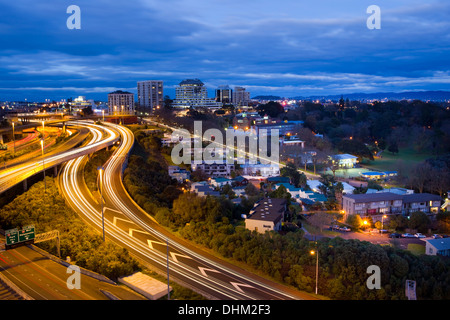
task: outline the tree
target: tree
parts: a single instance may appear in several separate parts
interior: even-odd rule
[[[295,187],[299,187],[299,185],[305,185],[306,183],[306,176],[302,173],[298,172],[298,171],[294,164],[290,163],[288,163],[288,164],[280,169],[280,175],[284,177],[289,177],[291,182]]]
[[[284,113],[284,109],[282,105],[277,102],[272,101],[268,102],[269,103],[258,105],[257,109],[260,115],[265,116],[263,115],[267,115],[270,117],[275,118],[279,115],[283,113]]]
[[[320,233],[322,233],[323,229],[326,225],[330,225],[331,223],[334,219],[331,215],[325,212],[318,212],[313,214],[308,218],[308,222],[312,225],[316,227],[320,230]]]
[[[348,153],[359,157],[360,158],[366,158],[370,160],[374,160],[372,152],[369,149],[365,144],[356,140],[352,139],[344,139],[339,142],[337,146],[339,151],[343,153]]]
[[[416,229],[421,232],[426,232],[429,226],[430,221],[426,214],[423,212],[414,212],[412,213],[411,213],[408,225],[410,229]]]
[[[393,141],[394,142],[391,142],[388,148],[388,151],[392,153],[393,154],[397,154],[399,151],[398,147],[397,142]]]

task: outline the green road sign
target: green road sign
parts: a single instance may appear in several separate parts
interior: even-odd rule
[[[5,231],[6,245],[11,245],[19,242],[19,238],[18,234],[19,232],[17,228],[12,229],[8,230]]]
[[[35,238],[35,230],[34,225],[31,225],[23,227],[23,229],[19,231],[19,242],[31,240]]]

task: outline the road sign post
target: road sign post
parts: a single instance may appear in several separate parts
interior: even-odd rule
[[[22,242],[32,240],[35,238],[35,229],[34,225],[28,225],[30,226],[26,226],[19,231],[19,242]]]
[[[5,237],[6,241],[5,245],[5,249],[10,249],[13,245],[20,244],[25,242],[34,240],[35,236],[35,229],[34,225],[30,225],[26,226],[20,230],[18,228],[10,229],[5,231]]]
[[[6,247],[10,246],[19,242],[19,238],[18,234],[19,232],[17,228],[13,228],[15,229],[10,229],[5,231]]]

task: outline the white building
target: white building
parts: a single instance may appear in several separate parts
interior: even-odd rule
[[[229,164],[225,161],[222,162],[224,163],[212,163],[210,164],[203,161],[193,161],[191,165],[191,168],[192,172],[197,170],[201,170],[207,175],[211,177],[226,177],[230,176],[231,172],[235,170],[235,165],[233,164]]]
[[[216,102],[214,98],[208,98],[207,90],[202,81],[198,79],[187,79],[182,81],[176,89],[176,97],[173,103],[173,107],[185,109],[190,108],[196,108],[217,109],[221,108],[223,104],[220,102]]]
[[[278,164],[260,164],[262,163],[252,164],[247,163],[241,165],[243,172],[242,174],[248,176],[258,176],[265,177],[278,176],[280,173],[280,169]]]
[[[141,111],[148,113],[152,112],[155,109],[163,106],[164,102],[163,87],[163,81],[159,80],[149,80],[147,81],[141,81],[137,82],[138,101]]]
[[[340,168],[352,168],[356,165],[358,158],[358,157],[348,154],[336,154],[338,155],[331,156],[332,163],[336,165]]]
[[[118,90],[108,94],[108,105],[109,115],[134,115],[135,111],[134,102],[134,93]]]

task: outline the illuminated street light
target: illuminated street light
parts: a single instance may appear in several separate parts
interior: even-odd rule
[[[382,225],[381,230],[385,229],[384,228],[384,218],[388,217],[385,215],[383,215],[381,221],[382,221]]]
[[[318,292],[318,248],[316,251],[312,250],[310,252],[311,256],[312,255],[316,254],[316,282],[315,293],[317,296]]]
[[[100,198],[101,206],[102,223],[103,235],[103,242],[105,242],[105,233],[104,218],[103,199],[103,191],[102,176],[104,169],[101,165],[97,169],[99,173],[100,192],[100,194],[101,200]]]
[[[40,141],[41,145],[42,155],[43,171],[44,177],[44,195],[46,192],[46,187],[45,174],[45,170],[44,153],[44,140],[43,137]]]
[[[15,157],[15,124],[16,123],[12,122],[13,132],[13,157]]]

